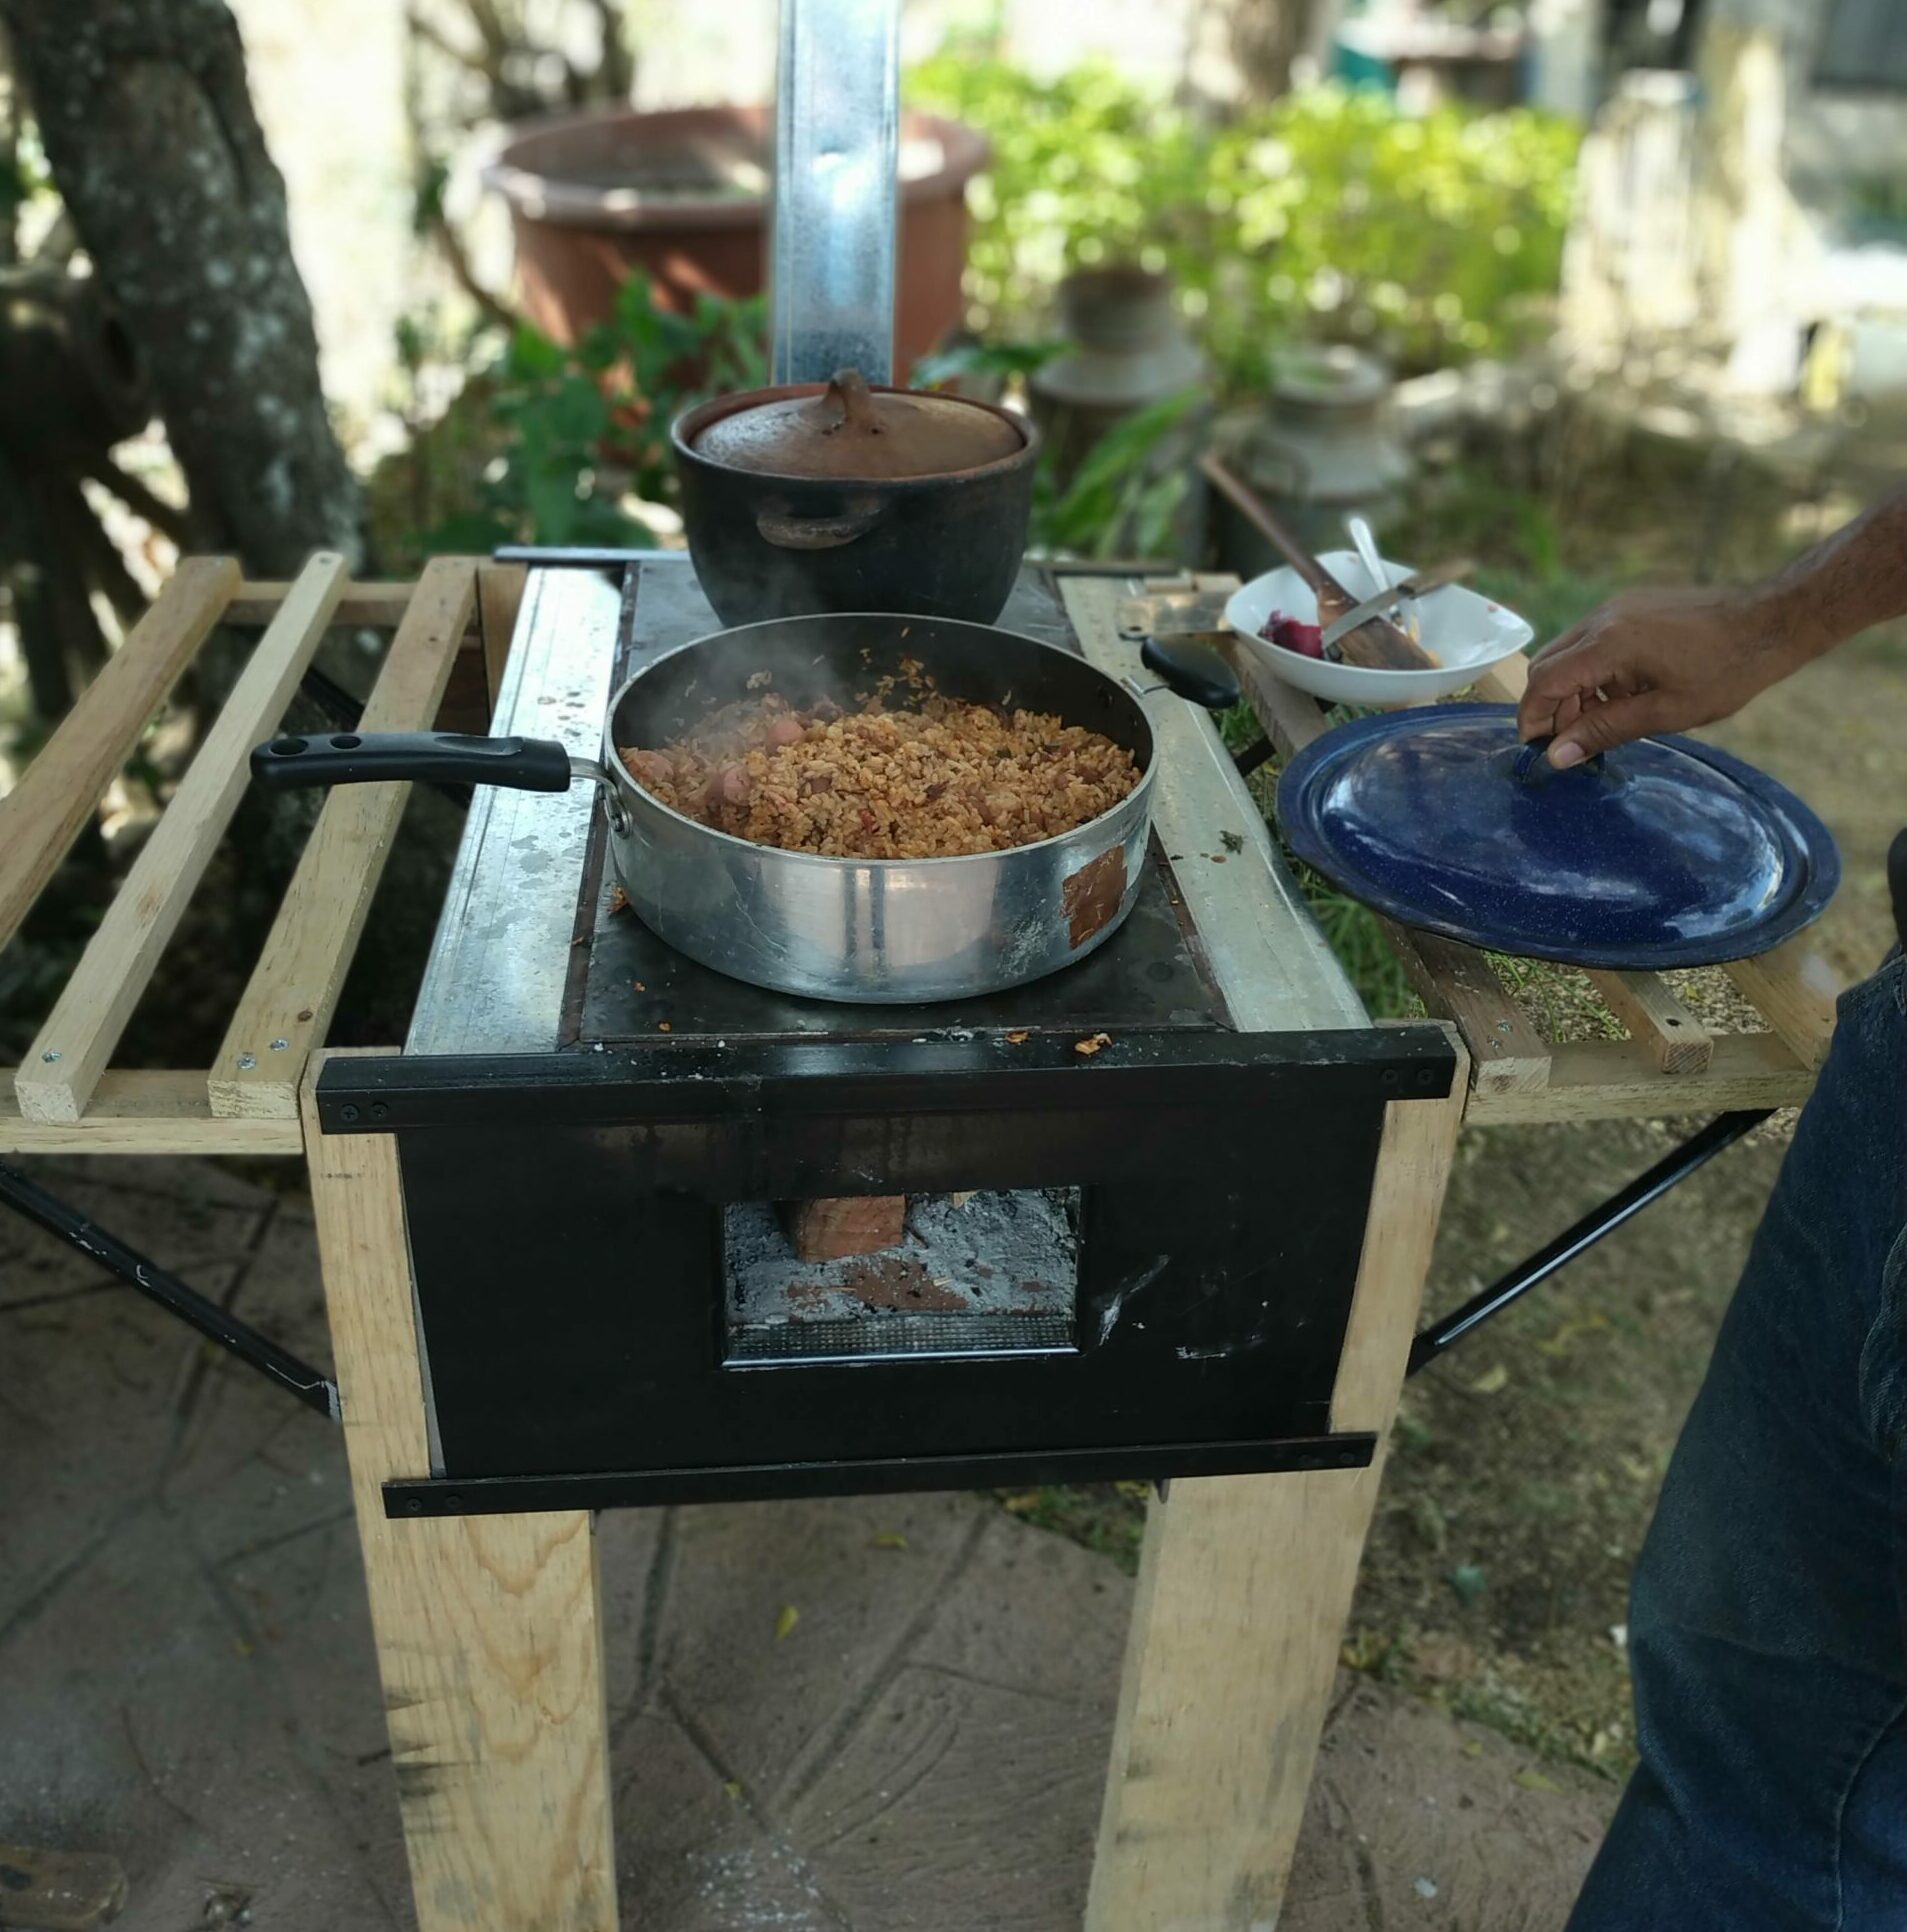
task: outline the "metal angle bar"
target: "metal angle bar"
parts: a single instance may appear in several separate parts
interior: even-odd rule
[[[0,1161],[0,1200],[30,1221],[71,1245],[125,1283],[227,1350],[305,1405],[335,1421],[341,1418],[337,1386],[314,1367],[279,1346],[40,1187],[14,1167]]]
[[[569,1125],[753,1115],[778,1119],[862,1112],[882,1116],[1022,1109],[1134,1108],[1191,1100],[1256,1099],[1274,1086],[1293,1100],[1432,1100],[1449,1092],[1455,1059],[1440,1027],[1420,1025],[1315,1034],[1127,1034],[1097,1060],[1085,1060],[1064,1036],[1034,1038],[1016,1047],[1002,1037],[910,1042],[735,1042],[728,1045],[620,1043],[611,1051],[528,1055],[416,1054],[331,1061],[317,1084],[323,1132],[390,1132],[400,1127],[500,1124],[516,1129],[547,1120]]]
[[[1324,1436],[1023,1451],[882,1459],[747,1464],[509,1477],[398,1479],[383,1484],[386,1515],[393,1518],[650,1506],[680,1502],[762,1500],[811,1495],[867,1494],[1101,1480],[1167,1480],[1174,1475],[1211,1475],[1367,1467],[1373,1459],[1376,1437],[1363,1431]]]
[[[1772,1110],[1750,1110],[1721,1115],[1642,1174],[1456,1310],[1421,1331],[1413,1342],[1406,1374],[1413,1375],[1441,1357],[1452,1346],[1574,1260],[1771,1116]]]

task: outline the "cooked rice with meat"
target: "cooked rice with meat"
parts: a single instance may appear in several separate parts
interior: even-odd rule
[[[828,705],[797,710],[775,693],[722,706],[687,737],[656,749],[622,749],[623,762],[640,786],[672,808],[720,831],[775,848],[852,858],[918,858],[977,854],[1025,845],[1072,830],[1111,808],[1133,790],[1141,776],[1133,755],[1101,734],[1040,713],[999,711],[933,694],[903,708],[888,709],[879,697],[853,714]]]

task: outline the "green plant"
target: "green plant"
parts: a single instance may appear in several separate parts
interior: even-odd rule
[[[1121,257],[1171,272],[1227,387],[1259,385],[1280,340],[1321,338],[1370,342],[1407,371],[1513,347],[1529,324],[1531,307],[1557,289],[1578,134],[1568,123],[1525,110],[1485,114],[1452,106],[1408,116],[1385,94],[1331,87],[1303,91],[1214,126],[1099,63],[1042,81],[1004,62],[950,51],[910,71],[909,100],[969,121],[988,136],[995,158],[970,195],[975,218],[968,273],[974,326],[1012,338],[1043,326],[1054,283],[1071,267]]]
[[[1054,469],[1054,446],[1048,443],[1036,476],[1029,545],[1039,553],[1104,558],[1120,553],[1164,557],[1173,554],[1173,520],[1188,486],[1187,465],[1167,461],[1168,444],[1201,400],[1196,388],[1173,394],[1118,423],[1094,445],[1062,487]],[[1030,376],[1066,346],[1061,340],[967,342],[922,360],[912,374],[916,387],[933,387],[975,377],[1009,381]]]
[[[924,357],[914,365],[910,381],[915,388],[932,388],[975,377],[1008,380],[1030,376],[1065,348],[1063,339],[1029,341],[969,340]]]
[[[1049,552],[1104,559],[1122,553],[1159,557],[1173,553],[1173,520],[1189,483],[1185,464],[1161,465],[1162,448],[1201,399],[1195,389],[1169,396],[1119,423],[1092,447],[1062,491],[1045,469],[1036,480],[1031,539],[1034,547]]]
[[[668,449],[668,427],[678,412],[711,393],[758,386],[765,381],[765,308],[759,297],[734,303],[703,294],[691,315],[677,315],[655,305],[646,277],[636,274],[620,289],[612,320],[591,330],[573,350],[556,344],[527,325],[518,325],[481,384],[494,454],[484,468],[471,505],[437,524],[425,542],[430,551],[488,549],[505,542],[642,547],[654,541],[648,526],[624,507],[629,501],[672,504],[676,486]]]

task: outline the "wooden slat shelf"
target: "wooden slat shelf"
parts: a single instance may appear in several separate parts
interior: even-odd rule
[[[18,1069],[0,1070],[0,1152],[301,1154],[298,1112],[298,1086],[330,1023],[409,791],[405,784],[344,788],[327,799],[211,1069],[120,1070],[109,1064],[130,1016],[155,974],[248,782],[250,749],[275,729],[327,629],[344,624],[396,629],[362,719],[365,730],[415,730],[437,724],[460,654],[493,700],[525,580],[523,567],[460,557],[432,560],[415,584],[353,583],[340,556],[321,552],[289,583],[245,582],[232,559],[187,559],[0,806],[0,946],[13,936],[131,753],[150,717],[219,625],[262,628],[244,669]]]
[[[526,579],[522,566],[439,558],[412,584],[350,582],[338,558],[318,556],[292,583],[246,582],[230,559],[188,559],[0,807],[0,945],[12,936],[136,743],[145,722],[220,623],[262,626],[255,654],[20,1068],[0,1075],[0,1151],[298,1153],[298,1084],[331,1019],[408,791],[403,785],[355,787],[329,798],[210,1070],[121,1071],[109,1065],[123,1028],[154,973],[243,788],[249,747],[274,727],[327,625],[360,624],[397,630],[365,715],[366,729],[417,729],[435,722],[460,654],[494,697]],[[1385,924],[1386,935],[1428,1010],[1458,1027],[1473,1062],[1467,1119],[1480,1123],[1678,1115],[1798,1104],[1806,1098],[1831,1038],[1837,979],[1806,936],[1726,970],[1736,989],[1768,1023],[1768,1033],[1717,1032],[1655,974],[1590,974],[1589,980],[1626,1037],[1556,1043],[1481,952]],[[1248,699],[1276,749],[1286,756],[1328,728],[1321,708],[1241,652],[1236,659]],[[1482,682],[1481,694],[1507,702],[1519,695],[1524,667],[1517,659]],[[1234,579],[1152,579],[1148,591],[1224,590]]]
[[[1406,976],[1431,1013],[1456,1025],[1472,1058],[1468,1122],[1540,1122],[1623,1117],[1664,1117],[1799,1105],[1808,1097],[1831,1040],[1839,978],[1805,933],[1778,949],[1724,969],[1736,989],[1768,1025],[1768,1032],[1721,1032],[1698,1018],[1660,975],[1590,972],[1588,981],[1626,1037],[1551,1043],[1539,1020],[1479,950],[1379,920]],[[1248,702],[1279,756],[1286,758],[1330,728],[1318,701],[1273,676],[1251,655],[1239,649],[1231,654]],[[1527,661],[1518,657],[1492,670],[1476,687],[1477,697],[1516,703],[1527,679]],[[1148,579],[1148,594],[1207,592],[1235,585],[1236,579]]]

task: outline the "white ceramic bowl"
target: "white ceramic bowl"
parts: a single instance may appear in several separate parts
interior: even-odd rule
[[[1310,625],[1318,620],[1315,595],[1292,568],[1271,571],[1241,586],[1227,602],[1226,620],[1277,677],[1330,703],[1380,707],[1406,705],[1447,696],[1469,687],[1491,666],[1524,650],[1533,639],[1533,628],[1515,613],[1458,584],[1434,591],[1416,605],[1422,644],[1441,661],[1437,668],[1414,670],[1375,669],[1309,658],[1266,641],[1258,634],[1274,612]],[[1355,552],[1323,552],[1319,560],[1352,596],[1364,596],[1374,587]],[[1403,581],[1412,568],[1385,558],[1388,584]]]

